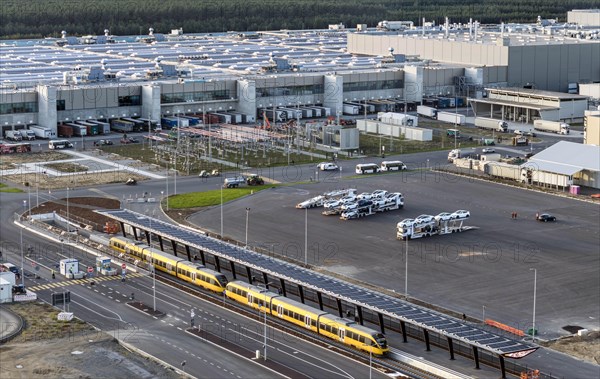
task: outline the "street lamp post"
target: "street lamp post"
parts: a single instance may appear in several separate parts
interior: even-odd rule
[[[305,265],[307,265],[308,251],[308,221],[307,223],[308,217],[308,208],[305,208],[305,251],[305,262],[304,260]]]
[[[220,210],[220,231],[221,239],[223,239],[223,186],[224,182],[221,186],[220,184],[221,205]]]
[[[264,294],[264,302],[263,306],[264,316],[264,340],[263,351],[264,349],[263,358],[265,362],[267,359],[267,298],[268,286],[273,283],[272,282],[268,282],[264,284],[265,289],[261,292]]]
[[[21,282],[23,289],[24,287],[24,260],[23,241],[23,227],[20,227],[20,239],[21,259]],[[27,206],[27,201],[23,199],[24,212]]]
[[[248,228],[249,214],[250,208],[248,207],[246,207],[246,219],[245,236],[245,247],[249,246],[248,245]]]
[[[534,271],[534,287],[533,308],[533,315],[532,336],[532,342],[536,341],[535,340],[536,329],[535,328],[536,305],[537,282],[537,269],[533,268],[530,268],[530,271]]]
[[[67,200],[66,204],[67,218],[67,233],[69,233],[70,233],[69,213],[69,187],[66,188],[67,192]],[[68,234],[67,234],[67,238],[68,238]]]
[[[484,304],[483,306],[483,311],[482,318],[484,324],[485,322],[485,310],[486,306]]]
[[[408,299],[408,236],[406,236],[405,239],[406,243],[405,244],[405,298]]]
[[[149,217],[149,221],[150,227],[149,236],[150,244],[149,242],[151,261],[150,266],[152,270],[153,276],[153,309],[155,313],[156,311],[156,276],[154,263],[152,247],[153,238],[152,233],[152,218]],[[153,210],[152,216],[153,218],[155,214],[155,210]]]
[[[362,346],[369,347],[369,379],[372,379],[372,350],[371,345],[366,344],[362,344],[364,345]]]

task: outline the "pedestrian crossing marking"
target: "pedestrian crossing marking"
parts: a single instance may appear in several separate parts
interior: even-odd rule
[[[46,290],[77,284],[81,285],[85,285],[90,283],[91,281],[96,282],[108,281],[113,280],[121,280],[121,276],[111,276],[109,277],[103,276],[97,277],[82,279],[69,280],[57,282],[51,282],[46,284],[42,284],[26,288],[29,290],[35,292],[35,291]],[[142,273],[131,273],[126,275],[126,277],[132,278],[144,276],[146,275]]]

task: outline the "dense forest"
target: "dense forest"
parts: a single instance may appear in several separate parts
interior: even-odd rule
[[[0,4],[0,39],[25,38],[59,37],[61,30],[67,31],[69,35],[102,34],[105,28],[115,35],[135,35],[146,34],[151,26],[158,33],[168,33],[171,29],[182,28],[185,33],[326,28],[330,24],[344,23],[349,28],[363,22],[374,27],[380,20],[412,20],[418,25],[423,17],[428,21],[442,22],[446,15],[454,22],[468,22],[470,17],[483,23],[514,22],[535,22],[537,16],[565,21],[568,10],[598,7],[598,0],[370,0],[117,0],[2,0]]]

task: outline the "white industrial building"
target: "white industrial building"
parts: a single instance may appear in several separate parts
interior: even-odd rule
[[[598,34],[598,27],[585,29],[573,24],[557,24],[545,25],[541,22],[534,24],[509,24],[497,26],[488,25],[482,26],[475,22],[467,24],[448,24],[419,29],[405,29],[394,32],[385,32],[349,33],[348,38],[348,52],[357,54],[384,55],[391,49],[396,53],[432,61],[433,68],[424,68],[424,92],[433,82],[444,93],[446,87],[462,81],[461,86],[482,87],[496,86],[501,87],[519,87],[528,86],[540,90],[567,92],[573,85],[600,81],[600,71],[597,66],[600,61],[600,42]],[[437,66],[433,62],[443,62],[446,66]],[[436,79],[431,81],[426,78],[433,75]],[[447,71],[443,76],[439,70]],[[434,88],[428,90],[436,93]],[[456,72],[457,67],[462,69]]]
[[[486,88],[487,97],[479,99],[473,98],[468,99],[476,116],[494,118],[519,122],[529,123],[536,119],[574,122],[583,120],[584,114],[588,107],[588,97],[580,95],[557,92],[518,88]]]
[[[579,144],[566,141],[561,141],[535,155],[525,164],[521,167],[525,173],[530,172],[526,176],[531,179],[530,183],[535,184],[560,188],[566,188],[572,185],[591,187],[600,189],[600,146]]]
[[[220,35],[183,35],[182,31],[165,35],[151,32],[146,36],[135,37],[101,36],[70,37],[65,33],[62,38],[0,43],[0,126],[4,132],[36,124],[57,130],[57,124],[92,121],[109,122],[122,118],[144,118],[160,124],[161,119],[180,115],[230,114],[241,113],[250,124],[268,114],[271,120],[279,118],[277,110],[297,108],[299,119],[308,114],[311,107],[325,107],[333,117],[346,113],[346,108],[356,110],[349,114],[403,111],[412,103],[420,103],[426,96],[468,97],[480,100],[485,94],[495,94],[490,88],[531,86],[535,91],[567,91],[573,84],[600,82],[600,41],[592,29],[566,24],[516,24],[480,26],[476,21],[468,24],[447,24],[443,27],[432,25],[419,28],[407,22],[404,31],[392,34],[373,30],[353,32],[344,29],[305,31],[269,31],[257,33],[227,33]],[[583,99],[572,97],[571,105],[541,105],[530,111],[519,111],[507,104],[489,109],[490,113],[504,112],[513,118],[581,119]]]

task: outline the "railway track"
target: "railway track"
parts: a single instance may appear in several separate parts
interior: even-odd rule
[[[307,332],[301,328],[289,324],[269,317],[266,322],[270,327],[298,337],[343,355],[367,365],[371,362],[373,368],[392,376],[400,378],[429,379],[439,379],[448,378],[448,375],[441,375],[435,374],[400,361],[392,357],[404,354],[399,350],[394,348],[390,357],[382,358],[374,356],[370,358],[368,354],[349,348],[342,344],[327,338],[311,333]],[[261,315],[255,310],[249,309],[231,301],[225,303],[222,297],[211,293],[205,292],[185,283],[173,279],[164,275],[157,275],[155,279],[164,283],[184,291],[189,294],[210,302],[218,306],[231,310],[262,323],[264,320]]]

